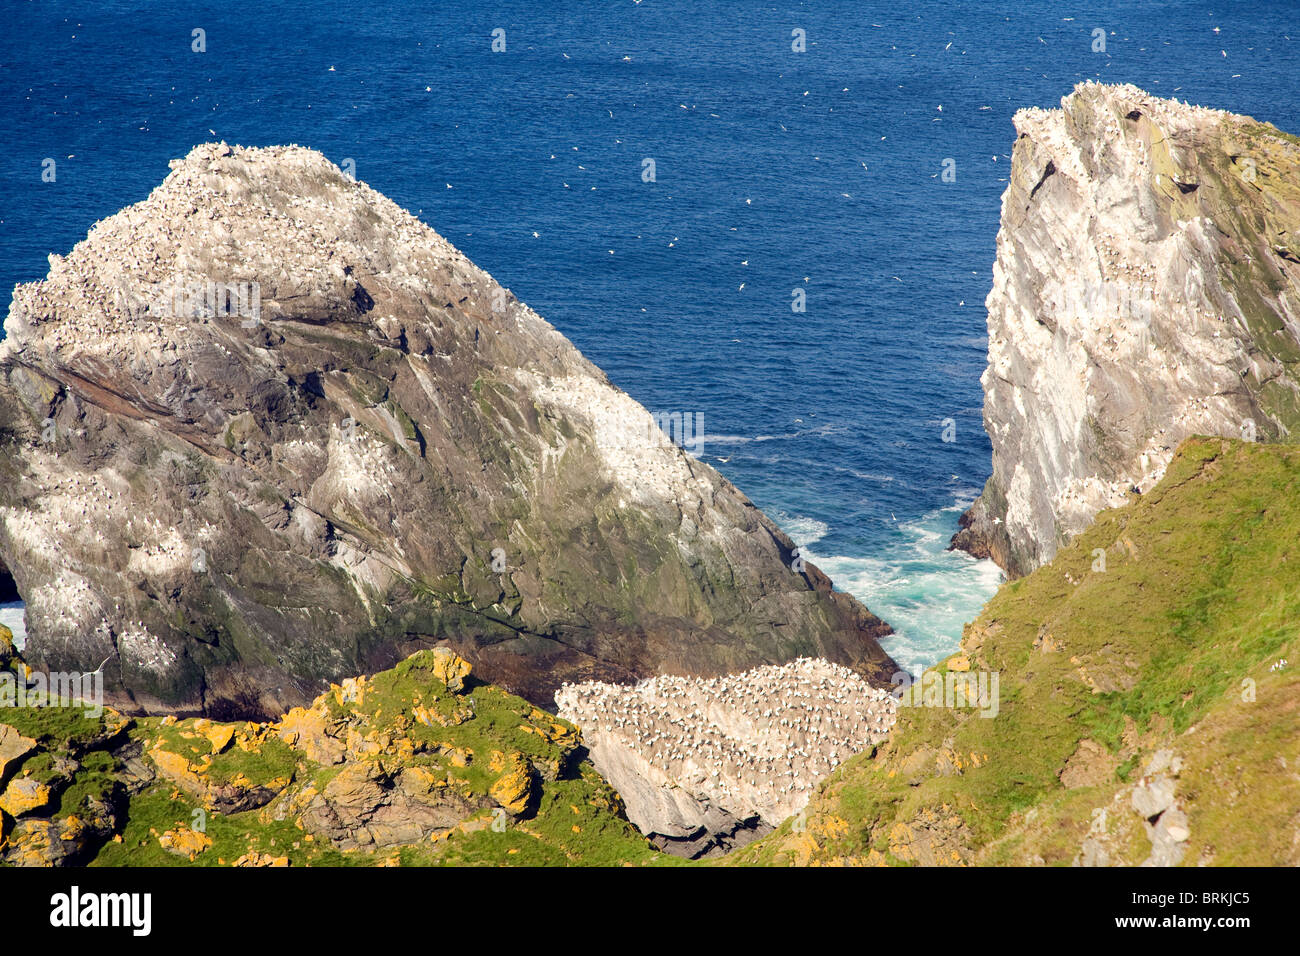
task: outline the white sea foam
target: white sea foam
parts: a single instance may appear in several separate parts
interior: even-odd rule
[[[823,523],[800,517],[780,522],[807,558],[828,575],[836,587],[857,597],[874,613],[893,626],[895,633],[881,642],[883,647],[906,670],[915,675],[958,650],[964,624],[975,619],[1002,581],[1002,572],[991,560],[978,560],[964,553],[944,551],[956,527],[956,519],[969,503],[959,500],[957,504],[930,512],[917,520],[898,522],[896,535],[882,543],[880,551],[870,556],[820,555],[810,548],[830,531]],[[802,538],[796,529],[820,527],[820,532]]]
[[[25,606],[23,602],[0,603],[0,624],[8,628],[13,634],[16,646],[21,650],[25,647],[26,635]]]
[[[699,439],[700,443],[705,443],[722,445],[733,444],[744,444],[752,442],[754,439],[748,436],[730,435],[718,435],[706,434]]]
[[[825,537],[830,531],[829,525],[816,519],[802,516],[789,516],[785,514],[778,514],[777,522],[780,526],[801,549],[811,545]]]
[[[762,434],[750,436],[738,435],[705,435],[700,438],[699,442],[720,445],[757,443],[781,440],[797,439],[806,435],[828,435],[842,433],[847,430],[845,426],[827,422],[811,427],[807,427],[788,432],[777,434]]]

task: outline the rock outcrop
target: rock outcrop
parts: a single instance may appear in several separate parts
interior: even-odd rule
[[[372,678],[348,678],[272,723],[221,723],[205,718],[125,717],[111,710],[94,716],[74,706],[0,706],[0,864],[21,866],[214,864],[232,866],[454,864],[527,865],[653,863],[659,855],[624,817],[618,796],[584,759],[578,730],[520,699],[471,679],[468,663],[443,647],[422,651]]]
[[[992,478],[965,517],[953,545],[993,559],[1014,576],[1026,573],[1052,558],[1059,547],[1088,526],[1096,514],[1157,483],[1180,440],[1197,433],[1258,440],[1290,440],[1300,425],[1300,140],[1252,118],[1156,98],[1133,87],[1084,83],[1063,100],[1060,110],[1025,109],[1015,115],[1017,138],[1002,209],[993,287],[987,299],[989,364],[984,376],[986,429],[994,446]]]
[[[664,672],[709,676],[815,654],[883,679],[895,669],[875,640],[889,629],[813,567],[791,571],[792,541],[726,480],[668,440],[647,411],[615,387],[560,334],[428,227],[315,152],[300,148],[241,149],[220,145],[196,147],[146,200],[100,223],[65,257],[52,254],[47,280],[17,287],[0,348],[0,562],[27,603],[27,659],[40,670],[105,670],[111,704],[127,712],[269,718],[314,698],[329,681],[390,666],[414,650],[449,640],[484,678],[546,706],[562,680],[633,680]]]
[[[851,671],[823,660],[802,659],[783,665],[770,665],[718,679],[658,677],[630,686],[591,683],[564,686],[556,695],[560,715],[579,726],[595,766],[623,797],[629,819],[660,848],[677,855],[697,858],[733,850],[768,832],[804,807],[817,784],[848,758],[884,740],[895,720],[897,701],[888,691],[872,687]]]
[[[1144,774],[1133,786],[1119,789],[1108,805],[1094,809],[1088,833],[1074,862],[1078,866],[1099,866],[1122,865],[1135,837],[1134,831],[1139,824],[1152,845],[1150,854],[1138,865],[1156,867],[1176,866],[1182,861],[1191,834],[1188,818],[1176,799],[1177,780],[1184,760],[1168,748],[1156,752],[1148,763]]]

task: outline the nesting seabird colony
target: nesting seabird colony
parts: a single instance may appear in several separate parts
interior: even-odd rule
[[[850,669],[821,659],[802,658],[782,665],[770,665],[719,678],[659,676],[630,686],[593,682],[564,685],[556,694],[559,715],[579,725],[595,766],[622,794],[630,820],[647,834],[684,833],[719,813],[736,820],[758,818],[769,828],[803,809],[816,785],[846,759],[884,739],[895,722],[897,702],[887,690],[874,688]]]

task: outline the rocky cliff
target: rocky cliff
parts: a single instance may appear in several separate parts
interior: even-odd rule
[[[103,666],[111,703],[126,711],[271,718],[318,695],[330,680],[387,667],[419,648],[446,639],[489,680],[547,707],[562,680],[633,680],[661,672],[713,676],[802,655],[826,657],[876,677],[894,670],[874,639],[889,629],[815,569],[790,570],[792,541],[722,477],[675,446],[641,406],[615,387],[560,334],[428,227],[309,149],[234,149],[223,144],[196,147],[146,200],[100,223],[65,257],[52,254],[48,279],[16,288],[0,349],[0,562],[27,602],[29,660],[37,669],[90,671]]]
[[[1087,527],[1098,512],[1156,484],[1180,440],[1196,432],[1256,440],[1290,440],[1300,424],[1300,140],[1247,117],[1155,98],[1134,87],[1086,83],[1064,99],[1060,110],[1027,109],[1018,112],[1010,178],[1003,200],[993,287],[987,299],[989,364],[984,374],[985,424],[993,446],[993,473],[982,495],[964,517],[954,545],[994,560],[1015,576],[1050,560],[1060,546]]]

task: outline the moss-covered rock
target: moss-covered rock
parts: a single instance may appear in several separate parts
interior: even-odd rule
[[[123,718],[110,710],[94,720],[71,708],[15,708],[0,714],[0,862],[16,865],[431,865],[449,863],[498,865],[656,863],[663,859],[626,820],[618,797],[583,758],[577,728],[491,686],[475,681],[467,662],[443,648],[419,652],[387,672],[345,681],[273,723],[224,723],[202,718]]]

